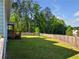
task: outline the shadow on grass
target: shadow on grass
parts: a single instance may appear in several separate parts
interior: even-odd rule
[[[57,42],[47,40],[44,38],[36,38],[38,37],[34,38],[29,38],[23,37],[22,40],[9,40],[7,50],[7,56],[8,54],[7,59],[66,59],[75,55],[79,53],[73,50],[58,46],[54,45],[54,43],[59,43]]]

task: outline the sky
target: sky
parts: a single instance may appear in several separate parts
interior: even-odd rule
[[[52,10],[50,11],[59,18],[61,19],[65,19],[64,20],[67,26],[68,25],[75,26],[79,26],[79,0],[36,0],[39,4],[42,9],[46,8],[44,7],[48,7]]]

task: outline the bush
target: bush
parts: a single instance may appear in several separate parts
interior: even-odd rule
[[[39,27],[36,27],[35,30],[35,34],[39,35],[40,34],[40,30]]]
[[[79,31],[78,29],[77,35],[79,38]]]
[[[66,35],[71,36],[72,36],[72,28],[70,27],[68,27],[66,31]]]

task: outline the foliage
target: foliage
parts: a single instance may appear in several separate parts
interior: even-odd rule
[[[79,31],[78,29],[77,35],[79,38]]]
[[[66,35],[71,36],[72,36],[72,27],[70,26],[68,26],[66,30]]]
[[[79,30],[79,26],[75,27],[72,28],[78,30]]]
[[[39,27],[36,27],[35,29],[35,33],[38,34],[40,33],[40,31]]]
[[[10,16],[10,20],[8,21],[13,22],[17,23],[16,24],[16,29],[17,31],[30,32],[35,32],[36,27],[38,27],[41,33],[45,33],[56,34],[65,34],[65,30],[66,26],[63,20],[62,19],[58,19],[55,15],[53,15],[50,8],[48,7],[46,7],[46,8],[42,10],[41,11],[40,6],[37,2],[30,0],[24,1],[24,0],[19,4],[16,2],[12,3],[12,7]]]

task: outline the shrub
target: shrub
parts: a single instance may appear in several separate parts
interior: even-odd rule
[[[79,31],[78,29],[77,35],[79,38]]]
[[[72,28],[70,27],[68,27],[66,31],[66,35],[71,36],[72,36]]]
[[[36,27],[35,30],[35,34],[39,35],[40,34],[40,30],[39,27]]]

